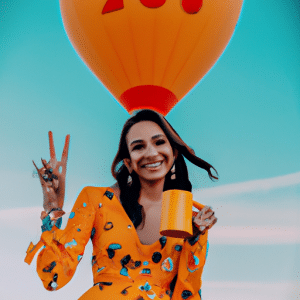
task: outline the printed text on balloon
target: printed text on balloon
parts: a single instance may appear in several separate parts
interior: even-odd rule
[[[181,2],[181,6],[186,13],[190,14],[194,14],[198,13],[202,6],[203,2],[203,0],[180,0]],[[104,14],[120,10],[124,8],[124,1],[122,0],[107,0],[106,4],[105,4],[103,9],[102,14]],[[152,8],[158,8],[165,4],[166,0],[140,0],[140,1],[145,7]]]

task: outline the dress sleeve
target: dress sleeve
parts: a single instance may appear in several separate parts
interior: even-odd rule
[[[206,231],[204,235],[198,235],[192,238],[185,240],[183,245],[182,250],[180,257],[179,264],[178,274],[176,283],[172,297],[172,300],[179,300],[186,299],[201,300],[201,289],[202,282],[201,278],[208,248],[208,232]]]
[[[31,252],[35,252],[39,246],[44,245],[44,247],[39,254],[37,260],[37,272],[45,288],[50,291],[57,290],[64,286],[71,280],[80,261],[83,255],[85,247],[91,235],[92,230],[95,218],[95,208],[89,196],[89,188],[85,187],[79,195],[70,214],[68,222],[64,230],[60,230],[55,226],[49,231],[44,231],[39,242],[35,247],[32,243],[27,251],[27,257],[25,258],[25,262],[30,263],[33,258]],[[32,258],[28,258],[31,254]]]

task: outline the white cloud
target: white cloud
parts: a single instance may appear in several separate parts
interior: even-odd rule
[[[217,187],[200,190],[201,189],[196,189],[194,194],[196,198],[198,195],[200,198],[221,197],[232,195],[249,193],[272,190],[281,188],[288,187],[300,184],[300,172],[286,175],[272,178],[248,181],[244,182],[225,185]]]
[[[211,229],[209,233],[209,237],[210,243],[215,244],[225,244],[248,245],[263,245],[286,244],[291,244],[300,243],[300,233],[299,228],[290,226],[281,226],[277,227],[267,226],[223,226]]]
[[[236,281],[203,281],[202,286],[202,295],[203,299],[208,300],[254,300],[288,300],[293,299],[299,295],[299,284],[297,288],[297,283],[293,282],[258,282]]]

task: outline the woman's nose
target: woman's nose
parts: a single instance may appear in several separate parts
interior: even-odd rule
[[[157,149],[153,145],[149,145],[151,146],[147,147],[147,150],[145,155],[148,156],[156,156],[158,153]]]

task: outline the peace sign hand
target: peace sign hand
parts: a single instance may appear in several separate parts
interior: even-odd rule
[[[50,130],[48,133],[49,137],[50,159],[48,163],[45,159],[41,159],[43,167],[39,169],[33,161],[34,166],[37,170],[39,176],[43,191],[43,206],[44,210],[41,215],[41,219],[44,219],[49,213],[51,218],[52,219],[57,219],[66,213],[62,209],[64,203],[66,171],[68,154],[70,135],[66,135],[65,143],[61,159],[61,161],[57,161],[55,151],[52,132]]]

